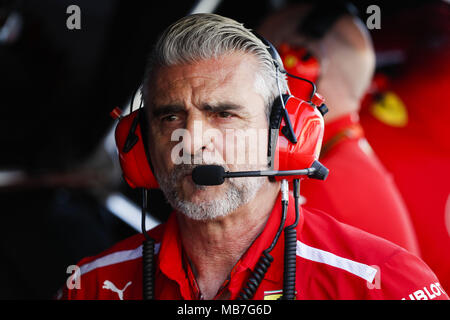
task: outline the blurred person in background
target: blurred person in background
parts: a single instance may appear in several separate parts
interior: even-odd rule
[[[332,215],[342,222],[352,225],[389,240],[419,256],[419,249],[411,221],[407,209],[399,192],[391,177],[367,142],[358,117],[360,102],[371,82],[375,66],[375,54],[370,36],[362,21],[357,16],[356,9],[349,4],[339,2],[325,6],[302,4],[289,6],[267,17],[257,30],[278,47],[286,70],[293,74],[316,82],[318,91],[325,98],[329,111],[325,116],[325,131],[320,160],[330,171],[327,181],[323,183],[311,180],[302,182],[301,193],[305,201],[304,206],[320,209]],[[289,79],[289,86],[292,93],[309,100],[310,88],[301,81]]]

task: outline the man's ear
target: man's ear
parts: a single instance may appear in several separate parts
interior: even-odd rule
[[[344,77],[352,96],[357,100],[364,93],[372,78],[375,66],[375,55],[370,35],[367,29],[361,20],[356,17],[345,15],[340,17],[328,34],[324,37],[323,42],[325,52],[324,61],[328,58],[332,60],[333,68],[339,67],[341,73],[339,77]],[[327,68],[325,63],[321,68],[323,78],[327,77]],[[320,89],[320,78],[317,85]]]
[[[357,50],[372,50],[373,44],[369,32],[363,22],[359,18],[348,15],[344,15],[337,21],[333,28],[333,32],[340,38],[345,42],[352,47]]]

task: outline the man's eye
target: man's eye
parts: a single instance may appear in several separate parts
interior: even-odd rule
[[[163,117],[160,119],[164,122],[172,122],[177,120],[179,118],[175,115],[168,115]]]
[[[223,112],[219,112],[218,115],[221,118],[229,118],[233,116],[232,114],[228,112],[222,111]]]

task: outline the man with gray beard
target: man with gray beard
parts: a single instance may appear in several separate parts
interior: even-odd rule
[[[241,24],[231,19],[212,14],[196,14],[179,19],[163,33],[151,54],[143,87],[144,109],[142,113],[147,124],[141,132],[146,141],[151,168],[163,192],[174,209],[167,222],[146,233],[155,241],[154,260],[154,299],[277,299],[283,295],[284,245],[284,227],[293,225],[296,220],[293,254],[295,286],[292,293],[296,299],[398,299],[416,297],[435,299],[448,298],[434,275],[424,263],[398,246],[337,221],[322,212],[311,212],[300,208],[297,220],[292,195],[283,190],[283,200],[280,192],[280,182],[266,178],[245,178],[227,179],[223,184],[214,186],[197,186],[192,179],[192,170],[200,164],[216,164],[230,171],[267,170],[268,161],[239,163],[233,160],[235,155],[245,155],[245,159],[258,152],[259,143],[248,143],[243,150],[238,147],[244,138],[238,134],[232,139],[223,139],[230,130],[268,131],[272,104],[279,95],[288,91],[286,80],[274,65],[274,60],[262,40]],[[121,242],[98,256],[82,259],[61,296],[68,299],[141,299],[143,294],[142,265],[150,257],[142,257],[143,234],[139,234]],[[182,139],[172,139],[174,132],[179,132]],[[299,143],[308,143],[306,135]],[[178,162],[180,152],[184,161]],[[378,283],[382,273],[383,285]],[[286,197],[291,205],[286,208]],[[190,312],[186,307],[179,312]],[[205,134],[212,131],[221,134]]]

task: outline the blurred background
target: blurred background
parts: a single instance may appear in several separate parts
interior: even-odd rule
[[[51,299],[67,279],[66,269],[83,257],[96,254],[138,231],[140,227],[140,194],[126,185],[122,179],[114,142],[113,132],[116,122],[108,115],[115,106],[125,110],[130,103],[132,92],[140,85],[148,52],[162,30],[177,19],[192,12],[215,12],[235,19],[254,29],[266,15],[291,3],[303,2],[276,0],[244,1],[215,0],[195,1],[55,0],[0,0],[0,272],[0,299]],[[449,23],[449,4],[444,1],[353,1],[363,22],[371,15],[366,13],[368,5],[377,4],[381,10],[381,29],[370,30],[376,51],[377,73],[391,76],[403,72],[408,63],[425,64],[429,61],[423,58],[429,48],[448,47]],[[444,142],[435,149],[446,150],[441,164],[449,169],[448,126],[449,93],[442,86],[439,101],[427,107],[427,112],[434,111],[447,122],[434,138]],[[147,220],[148,228],[165,220],[170,210],[159,191],[155,190],[150,193],[150,213]],[[70,4],[80,7],[80,29],[69,30],[67,23],[73,12],[66,12]],[[426,168],[439,174],[440,168]],[[378,77],[377,85],[383,84],[383,77]],[[372,98],[377,95],[372,87]]]

